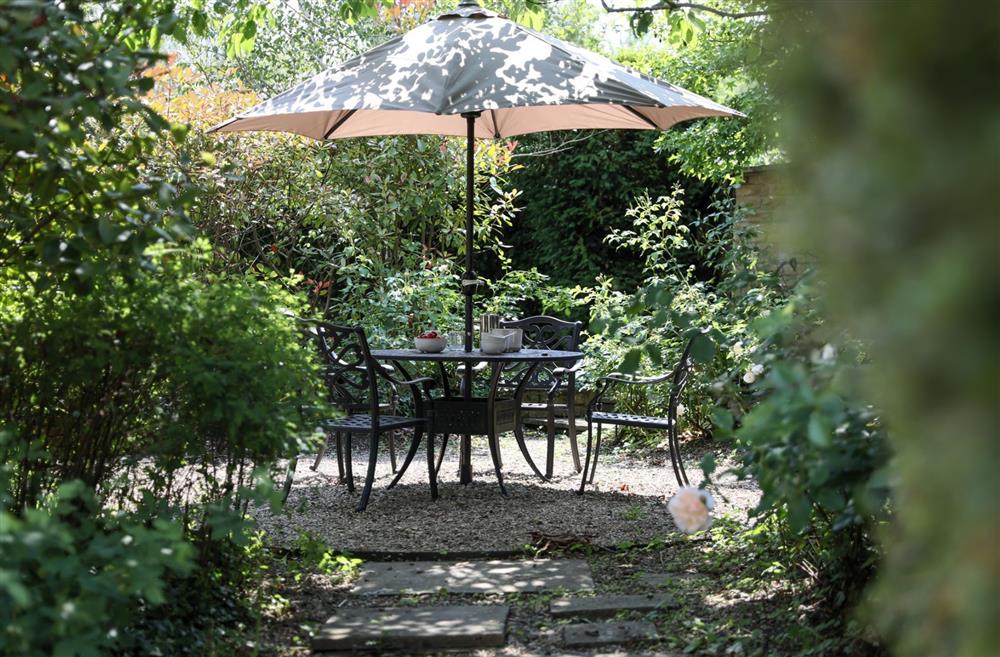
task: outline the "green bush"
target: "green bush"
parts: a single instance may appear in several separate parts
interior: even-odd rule
[[[840,336],[827,335],[810,286],[802,284],[790,301],[753,323],[761,343],[752,355],[755,364],[745,378],[756,402],[748,413],[739,417],[735,437],[744,460],[738,474],[755,478],[763,493],[755,514],[774,516],[794,559],[813,576],[828,595],[827,605],[838,612],[856,605],[881,558],[876,529],[889,515],[889,464],[891,453],[887,433],[878,411],[859,396],[858,380],[870,366],[858,345]],[[732,436],[733,414],[721,407],[714,412],[721,436]]]
[[[751,322],[767,313],[787,295],[786,285],[776,272],[764,269],[755,233],[731,198],[714,202],[710,211],[685,220],[683,192],[677,187],[672,195],[654,199],[642,195],[628,212],[633,224],[630,229],[612,231],[606,240],[641,261],[644,288],[632,295],[615,290],[612,279],[602,279],[595,288],[579,292],[581,301],[590,306],[592,319],[585,349],[588,355],[584,384],[609,371],[629,371],[647,375],[660,374],[676,366],[687,340],[697,332],[703,335],[696,350],[697,372],[685,389],[683,423],[689,428],[709,435],[712,430],[711,413],[717,403],[743,410],[751,403],[740,380],[752,366],[751,355],[760,340],[751,329]],[[667,387],[618,390],[616,402],[629,412],[656,415],[666,414]],[[643,441],[648,438],[659,441],[663,436],[636,431],[622,434]],[[699,268],[689,263],[695,258],[702,263]]]
[[[138,491],[150,491],[171,500],[181,500],[196,478],[203,499],[238,501],[238,487],[250,483],[254,463],[271,463],[298,450],[308,432],[298,409],[316,395],[316,369],[311,348],[302,345],[296,323],[285,314],[298,309],[295,298],[274,286],[248,278],[200,273],[205,254],[174,251],[153,256],[161,271],[133,280],[110,276],[97,281],[91,294],[81,296],[57,289],[37,290],[16,277],[5,278],[0,299],[0,416],[16,430],[21,457],[12,472],[15,507],[30,506],[64,480],[80,479],[104,497],[133,500]],[[183,468],[185,477],[173,476]]]
[[[169,573],[186,574],[192,569],[193,548],[182,540],[182,526],[138,512],[125,514],[105,512],[88,488],[79,480],[62,484],[37,507],[16,515],[8,510],[7,479],[11,470],[8,465],[0,473],[0,536],[0,654],[26,657],[92,655],[106,654],[124,641],[143,607],[160,605],[166,600],[164,579]],[[12,438],[10,432],[0,432],[0,452],[4,452]]]

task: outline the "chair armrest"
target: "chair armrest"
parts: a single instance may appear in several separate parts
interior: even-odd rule
[[[383,371],[381,374],[384,378],[397,385],[409,385],[407,386],[423,385],[426,387],[433,387],[436,383],[435,379],[431,377],[420,377],[410,380],[404,380],[398,379],[391,374]]]
[[[561,367],[557,367],[552,370],[552,374],[555,376],[564,376],[571,373],[575,373],[581,370],[583,365],[582,361],[576,361],[572,366],[567,368]]]
[[[628,384],[645,385],[660,383],[666,381],[670,378],[671,373],[668,373],[653,377],[640,377],[619,373],[613,373],[601,378],[601,381],[609,381]]]

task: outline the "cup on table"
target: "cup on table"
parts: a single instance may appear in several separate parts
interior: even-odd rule
[[[483,353],[490,354],[500,354],[506,352],[508,341],[508,337],[501,335],[497,335],[492,331],[480,335],[480,349]]]
[[[446,334],[447,340],[447,350],[460,350],[464,348],[464,331],[450,331]]]
[[[518,352],[522,349],[523,337],[523,329],[518,328],[516,329],[508,329],[511,333],[508,338],[508,345],[507,352]]]

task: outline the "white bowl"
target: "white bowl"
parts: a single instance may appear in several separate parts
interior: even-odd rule
[[[480,336],[480,349],[483,353],[490,354],[498,354],[503,353],[507,350],[508,340],[506,336],[498,336],[490,334],[486,334]]]
[[[435,338],[415,338],[415,348],[419,351],[426,353],[438,353],[443,351],[447,345],[447,338],[442,336]]]

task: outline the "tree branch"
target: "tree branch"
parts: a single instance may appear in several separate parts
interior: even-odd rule
[[[575,144],[590,139],[604,130],[593,130],[582,135],[571,138],[553,146],[536,151],[524,152],[515,152],[511,157],[511,159],[527,157],[537,157],[550,155],[569,150]]]
[[[672,0],[661,0],[655,4],[645,7],[611,7],[606,0],[601,0],[602,5],[607,13],[636,13],[656,11],[673,11],[683,9],[690,9],[696,11],[708,12],[725,18],[738,19],[769,16],[772,12],[768,10],[762,10],[739,12],[732,12],[701,4]]]

